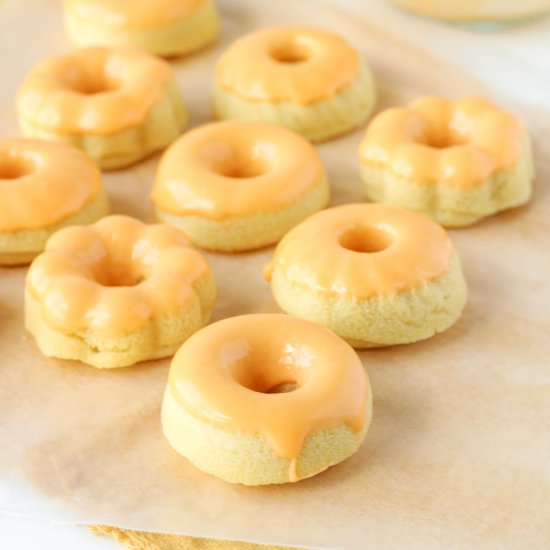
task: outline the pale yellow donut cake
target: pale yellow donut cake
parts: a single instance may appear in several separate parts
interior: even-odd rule
[[[317,324],[279,314],[255,314],[229,318],[205,327],[184,343],[173,358],[162,408],[162,429],[171,446],[198,468],[229,482],[250,485],[277,484],[301,480],[315,475],[354,454],[365,438],[372,416],[372,393],[367,375],[359,358],[352,348],[326,328]]]
[[[351,204],[325,210],[311,216],[288,233],[277,246],[274,257],[265,270],[276,301],[282,309],[290,314],[326,325],[356,348],[409,343],[427,338],[450,327],[460,316],[467,298],[467,290],[458,255],[444,228],[412,211],[381,204]]]
[[[260,30],[241,37],[228,48],[217,63],[213,96],[213,108],[217,117],[225,119],[231,118],[257,120],[286,126],[312,141],[326,140],[355,129],[365,123],[374,108],[376,100],[376,89],[371,71],[361,59],[359,54],[340,37],[327,31],[313,28],[285,26]]]
[[[25,325],[45,355],[66,359],[76,359],[99,368],[123,367],[142,361],[172,355],[183,341],[207,322],[215,299],[215,285],[212,273],[204,257],[192,248],[186,236],[178,230],[166,225],[148,225],[127,216],[108,216],[90,226],[74,226],[60,230],[48,240],[45,251],[32,262],[26,281],[25,304]]]
[[[30,262],[38,253],[42,252],[48,238],[57,230],[68,225],[91,223],[108,214],[108,199],[102,184],[100,172],[91,160],[81,151],[65,145],[24,138],[0,139],[0,265],[16,265]]]
[[[185,124],[187,115],[171,66],[166,62],[135,49],[91,47],[42,61],[29,72],[17,95],[17,111],[19,124],[24,135],[68,143],[82,149],[103,169],[120,168],[136,162],[171,143],[179,134]]]
[[[359,151],[363,181],[368,199],[416,210],[447,227],[468,225],[497,212],[526,203],[531,196],[534,171],[529,136],[518,119],[485,100],[477,98],[450,100],[437,97],[424,97],[414,101],[405,107],[388,109],[375,117],[369,125]]]
[[[277,242],[288,230],[312,213],[326,206],[329,198],[329,188],[323,166],[315,150],[307,140],[283,127],[258,122],[234,120],[208,124],[187,132],[166,151],[160,163],[152,192],[152,199],[159,219],[180,228],[200,247],[222,251],[239,251],[253,249]]]
[[[102,45],[107,46],[131,46],[138,47],[153,54],[164,56],[180,55],[195,51],[213,42],[219,34],[219,17],[214,0],[63,0],[65,21],[67,31],[73,42],[80,46]]]

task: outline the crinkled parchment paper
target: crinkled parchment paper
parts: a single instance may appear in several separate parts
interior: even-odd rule
[[[161,434],[159,411],[169,360],[157,361],[106,373],[74,362],[45,359],[24,331],[21,315],[25,268],[0,269],[0,466],[6,477],[14,472],[57,506],[61,503],[82,521],[191,535],[311,547],[344,548],[548,548],[550,537],[550,213],[548,186],[550,152],[543,141],[550,136],[550,114],[519,105],[506,105],[522,115],[535,139],[539,174],[535,197],[531,205],[492,218],[470,228],[452,232],[470,285],[470,299],[462,319],[446,333],[422,343],[360,353],[371,378],[375,395],[374,421],[366,442],[355,456],[317,477],[292,485],[257,488],[232,486],[200,472],[171,450]],[[214,61],[227,43],[241,33],[266,24],[304,22],[329,28],[346,36],[372,64],[380,85],[381,107],[397,104],[420,94],[489,94],[472,78],[405,43],[361,19],[343,15],[314,3],[282,1],[272,3],[238,0],[223,3],[223,40],[211,50],[174,63],[194,125],[209,121],[208,95]],[[0,134],[15,134],[14,94],[27,69],[39,59],[68,49],[58,3],[47,0],[18,0],[0,6]],[[208,255],[218,280],[219,294],[214,320],[237,314],[278,310],[260,273],[272,249],[248,254]],[[105,175],[113,212],[130,214],[152,222],[148,193],[159,156],[133,168]],[[355,154],[361,132],[319,146],[333,186],[333,204],[362,200]],[[16,511],[30,514],[23,498]]]

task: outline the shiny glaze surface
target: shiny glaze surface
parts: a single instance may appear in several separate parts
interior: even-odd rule
[[[124,30],[140,30],[171,23],[179,19],[190,16],[206,2],[204,0],[80,0],[63,0],[65,8],[75,16],[90,21],[94,21],[103,26],[107,25]]]
[[[211,123],[187,132],[168,149],[161,160],[152,191],[152,199],[155,205],[162,210],[177,215],[195,215],[215,219],[269,212],[285,207],[297,200],[323,180],[324,170],[316,151],[305,139],[282,127],[262,123],[237,120]]]
[[[303,27],[289,27],[268,28],[245,35],[232,44],[220,58],[216,67],[216,79],[219,86],[226,91],[234,93],[246,100],[262,102],[290,102],[300,104],[308,104],[327,99],[353,83],[358,74],[360,61],[358,53],[340,37],[325,30]]]
[[[255,314],[229,318],[207,326],[187,340],[174,357],[169,374],[169,389],[185,410],[211,423],[239,433],[264,436],[268,444],[279,456],[296,459],[308,434],[315,430],[334,426],[343,422],[356,432],[360,431],[365,421],[367,399],[370,392],[368,379],[360,360],[351,347],[324,327],[310,322],[279,314]],[[268,393],[283,383],[296,383],[297,389],[283,393]]]
[[[13,231],[45,228],[56,224],[80,211],[84,206],[98,196],[101,189],[101,173],[91,160],[82,152],[66,145],[25,138],[0,139],[0,231]]]
[[[496,171],[510,167],[520,158],[524,131],[518,119],[483,99],[473,97],[454,100],[428,96],[417,99],[405,107],[388,109],[375,117],[368,127],[360,148],[360,159],[366,166],[386,168],[397,176],[421,184],[432,184],[437,183],[466,188],[482,183]]]
[[[328,209],[314,214],[290,231],[277,246],[274,256],[264,272],[266,278],[270,279],[274,268],[280,269],[289,280],[325,294],[361,298],[368,298],[376,296],[392,296],[399,292],[423,285],[440,276],[447,268],[454,249],[449,237],[442,227],[418,214],[401,208],[372,203],[368,204],[351,204]]]
[[[189,240],[181,231],[163,224],[147,225],[133,218],[117,215],[107,217],[89,226],[72,226],[59,231],[48,240],[45,252],[35,259],[29,270],[26,283],[27,288],[36,299],[40,301],[45,319],[54,328],[71,333],[93,330],[96,335],[107,337],[119,337],[140,329],[152,318],[176,314],[189,302],[198,299],[193,286],[211,271],[204,257],[192,248]]]
[[[17,108],[20,117],[43,129],[70,134],[91,133],[104,135],[139,126],[155,103],[164,95],[167,86],[173,78],[173,71],[169,64],[155,57],[131,48],[120,48],[88,47],[57,57],[44,60],[31,69],[17,94]]]

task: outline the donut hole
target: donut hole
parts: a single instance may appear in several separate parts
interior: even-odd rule
[[[146,279],[140,276],[134,277],[127,276],[125,277],[114,276],[113,274],[105,273],[101,276],[95,278],[97,282],[101,285],[105,287],[128,287],[137,286]]]
[[[294,391],[300,387],[295,381],[289,381],[291,382],[286,382],[278,384],[270,389],[266,393],[272,394],[279,393],[288,393]]]
[[[36,167],[35,167],[34,163],[27,159],[10,157],[0,162],[0,179],[7,180],[12,180],[21,178],[34,172]]]
[[[62,76],[61,78],[66,89],[70,90],[80,95],[91,96],[115,91],[120,88],[120,81],[107,73],[105,68],[101,68],[93,70],[89,67],[77,65],[69,67]]]
[[[270,51],[270,57],[275,61],[282,64],[299,64],[308,61],[310,57],[310,51],[305,45],[300,43],[297,41],[291,41],[274,47]]]
[[[272,373],[266,373],[258,372],[258,369],[253,369],[246,372],[242,372],[240,375],[235,377],[238,383],[248,389],[258,393],[269,394],[288,393],[297,390],[300,386],[298,381],[290,377],[286,379],[282,379],[276,376],[274,377]]]
[[[146,279],[143,277],[133,277],[135,278],[127,277],[116,277],[107,275],[102,277],[98,281],[102,286],[109,287],[132,287],[138,285]]]
[[[339,244],[344,248],[351,251],[359,253],[375,253],[380,252],[390,247],[393,242],[393,236],[387,231],[377,227],[369,227],[368,229],[356,227],[343,233],[339,239]]]
[[[459,136],[453,136],[449,135],[447,136],[441,136],[437,139],[433,138],[429,140],[426,144],[430,147],[436,149],[447,149],[453,147],[462,145],[467,144],[467,140]]]
[[[147,278],[140,271],[132,266],[112,263],[108,259],[100,265],[99,265],[94,277],[97,283],[105,287],[128,287],[137,286]]]
[[[246,388],[257,393],[270,394],[288,393],[298,390],[305,382],[307,375],[304,371],[304,367],[279,362],[275,356],[269,357],[263,356],[261,357],[254,354],[232,364],[230,371],[237,383]]]
[[[440,132],[432,131],[427,137],[425,144],[434,149],[445,149],[457,146],[466,145],[469,141],[468,136],[449,125]]]
[[[256,144],[249,148],[233,147],[226,143],[214,143],[209,144],[202,150],[202,155],[206,162],[214,172],[223,177],[233,179],[249,179],[261,176],[269,172],[272,168],[272,159],[275,153],[271,144],[261,142]]]
[[[77,92],[83,95],[94,95],[111,92],[119,88],[119,84],[105,79],[100,80],[90,80],[79,83],[73,89]]]
[[[232,161],[226,162],[219,166],[216,171],[221,175],[228,178],[242,179],[258,177],[266,173],[269,169],[267,162],[261,159],[255,159],[247,161],[240,161],[237,159],[233,159]]]

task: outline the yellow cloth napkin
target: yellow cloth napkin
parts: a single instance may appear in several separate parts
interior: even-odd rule
[[[244,542],[224,541],[217,540],[148,532],[121,529],[116,527],[97,525],[89,526],[89,529],[96,534],[109,536],[121,543],[131,550],[289,550],[288,547],[265,545]]]

